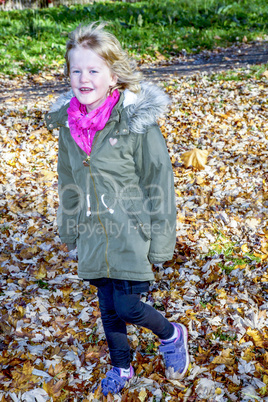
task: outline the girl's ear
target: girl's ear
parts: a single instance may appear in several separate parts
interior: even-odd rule
[[[118,80],[118,78],[116,74],[112,74],[111,77],[111,82],[110,86],[112,86],[112,87],[116,85]]]

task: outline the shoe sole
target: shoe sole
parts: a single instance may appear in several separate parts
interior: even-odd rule
[[[188,369],[190,363],[190,359],[188,349],[188,332],[186,327],[182,324],[176,324],[182,331],[184,342],[184,346],[186,353],[186,361],[185,368],[182,373],[177,372],[179,371],[174,372],[174,368],[169,367],[168,369],[167,367],[165,374],[166,374],[166,378],[171,379],[179,380],[183,378],[185,375]]]

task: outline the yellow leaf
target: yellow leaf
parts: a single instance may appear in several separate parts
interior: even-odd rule
[[[41,279],[45,278],[47,274],[47,270],[44,265],[45,264],[41,264],[40,267],[36,273],[34,274],[36,279]]]
[[[43,182],[49,182],[55,178],[56,177],[56,173],[53,171],[44,169],[40,171],[40,174],[37,180]]]
[[[246,361],[249,362],[253,360],[254,360],[254,347],[250,347],[246,349],[242,358]]]
[[[267,386],[268,384],[268,377],[266,374],[265,376],[264,374],[262,382],[263,381]]]
[[[255,252],[253,254],[254,256],[263,260],[267,259],[268,258],[268,254],[262,254]]]
[[[263,386],[265,387],[261,387],[259,390],[260,395],[265,396],[267,390],[267,386]]]
[[[222,391],[221,388],[216,388],[215,392],[217,396],[218,395],[221,395]]]
[[[240,386],[235,384],[231,382],[228,384],[228,391],[231,393],[237,393],[240,388]]]
[[[196,183],[199,185],[203,184],[204,182],[203,178],[199,176],[197,176],[196,179]]]
[[[247,264],[237,264],[239,265],[235,265],[234,268],[235,269],[239,269],[237,268],[242,269],[246,268]]]
[[[253,338],[254,344],[258,347],[262,347],[263,345],[263,341],[262,337],[259,332],[258,330],[249,328],[247,331],[247,334],[251,337]]]
[[[31,364],[31,362],[30,361],[26,361],[28,362],[24,363],[22,371],[23,374],[27,375],[31,374],[34,368]]]
[[[17,310],[18,310],[21,316],[22,317],[23,317],[25,313],[25,308],[24,310],[23,306],[17,306]]]
[[[143,388],[142,388],[139,394],[139,396],[138,396],[140,401],[143,402],[144,402],[147,395],[147,393],[145,389]]]
[[[189,166],[193,166],[195,168],[199,170],[204,169],[206,164],[208,155],[208,151],[196,148],[192,150],[185,153],[181,155],[181,158],[183,162],[185,167],[188,168]]]
[[[219,298],[226,299],[227,297],[226,291],[223,289],[219,289],[218,291],[217,289],[218,297]]]
[[[248,247],[247,244],[243,244],[241,247],[241,250],[245,253],[251,252],[250,251]]]
[[[16,166],[16,162],[14,159],[13,161],[9,161],[6,163],[10,166],[15,167]]]

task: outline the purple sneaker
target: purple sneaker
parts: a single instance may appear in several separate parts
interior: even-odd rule
[[[102,390],[103,396],[107,396],[109,392],[112,394],[116,394],[120,392],[124,387],[126,382],[134,376],[134,370],[132,366],[130,366],[130,374],[128,377],[124,376],[122,372],[123,370],[119,368],[115,367],[114,367],[109,371],[107,373],[105,378],[101,381]]]
[[[190,362],[189,358],[188,347],[188,333],[186,327],[182,324],[176,324],[172,323],[172,325],[178,329],[179,335],[173,342],[167,343],[165,345],[165,341],[161,341],[162,345],[159,348],[160,352],[163,356],[166,368],[166,377],[170,379],[182,379],[187,371]]]

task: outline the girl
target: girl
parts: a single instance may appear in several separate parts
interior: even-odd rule
[[[60,206],[58,213],[58,224],[61,240],[71,250],[78,246],[78,275],[98,288],[99,307],[111,357],[112,368],[101,382],[103,395],[118,393],[134,374],[130,361],[130,350],[127,339],[126,322],[151,329],[161,339],[160,351],[163,355],[169,377],[180,378],[186,373],[189,363],[186,328],[181,324],[171,323],[160,313],[150,306],[141,302],[140,294],[149,290],[150,281],[154,279],[152,265],[172,259],[176,237],[176,214],[173,173],[166,145],[156,120],[168,102],[167,96],[157,87],[140,82],[141,77],[132,65],[117,39],[104,30],[104,24],[93,24],[84,27],[80,26],[70,34],[65,59],[72,90],[58,100],[46,117],[49,128],[60,127],[58,165]]]

